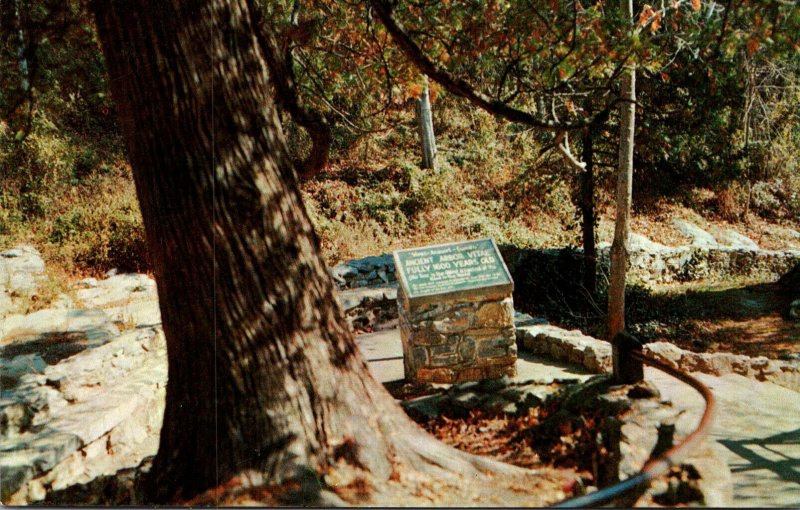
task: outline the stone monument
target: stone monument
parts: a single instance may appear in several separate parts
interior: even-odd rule
[[[399,286],[397,295],[400,327],[404,356],[405,377],[408,381],[446,383],[495,378],[515,374],[517,353],[513,320],[513,281],[493,239],[488,238],[477,240],[394,251],[395,269]]]

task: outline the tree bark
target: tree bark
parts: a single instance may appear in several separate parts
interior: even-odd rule
[[[422,148],[422,168],[431,169],[436,170],[436,150],[435,137],[433,129],[431,105],[430,100],[428,79],[426,76],[424,89],[416,103],[416,109],[418,126],[420,141]]]
[[[194,7],[174,2],[108,0],[95,3],[97,22],[132,164],[157,283],[168,350],[169,377],[166,408],[159,449],[153,468],[152,500],[162,502],[190,496],[248,470],[260,471],[276,482],[302,468],[317,472],[331,459],[331,449],[349,436],[358,436],[363,455],[359,462],[388,475],[389,467],[379,417],[386,415],[400,420],[402,414],[369,375],[335,301],[329,275],[319,255],[318,242],[305,211],[269,91],[268,72],[244,1],[195,2]]]
[[[611,269],[608,304],[608,337],[612,344],[612,352],[614,376],[617,380],[627,380],[626,374],[621,373],[620,350],[615,340],[618,334],[625,329],[625,294],[629,239],[632,186],[635,115],[635,63],[629,63],[621,76],[620,97],[622,101],[619,108],[620,122],[619,160],[616,194],[616,209],[615,232],[611,250]],[[631,23],[633,19],[633,0],[621,0],[621,10],[624,19]]]
[[[477,488],[491,486],[494,496],[503,485],[510,500],[520,502],[512,483],[537,488],[536,477],[528,471],[470,456],[439,443],[419,429],[369,373],[335,300],[332,282],[319,253],[319,244],[306,212],[270,94],[268,66],[257,41],[246,0],[155,1],[97,0],[93,7],[133,171],[158,289],[169,362],[166,406],[158,453],[145,481],[147,502],[180,502],[232,480],[260,486],[305,479],[319,494],[326,485],[317,478],[344,463],[371,475],[375,485],[392,480],[410,492],[433,479],[447,480],[454,498],[449,503],[482,501]],[[423,475],[408,481],[397,472],[401,466]],[[547,500],[531,492],[521,495],[533,504]],[[391,493],[381,502],[414,504],[415,499],[391,499]],[[313,497],[302,504],[324,504]]]

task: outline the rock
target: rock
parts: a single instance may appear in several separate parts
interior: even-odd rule
[[[515,311],[513,320],[515,327],[537,325],[544,324],[548,324],[547,318],[539,317],[535,318],[528,314]]]
[[[393,264],[393,258],[391,254],[375,256],[370,256],[360,259],[350,260],[347,264],[357,268],[359,271],[367,273],[379,268],[385,268],[392,264]]]
[[[649,253],[659,253],[670,249],[668,246],[652,241],[643,235],[631,232],[629,240],[629,247],[630,251],[643,251]]]
[[[343,310],[346,311],[359,307],[363,307],[368,303],[380,300],[391,301],[391,306],[396,308],[397,286],[386,286],[384,287],[377,287],[357,288],[344,290],[337,292],[337,298]]]
[[[751,239],[739,233],[732,229],[725,229],[717,236],[717,240],[722,244],[728,246],[739,249],[752,250],[759,250],[758,245]]]
[[[115,306],[126,304],[135,299],[157,299],[156,282],[147,275],[132,273],[130,274],[115,274],[103,280],[98,281],[96,285],[87,288],[83,288],[76,291],[76,297],[81,304],[88,308],[99,308]]]
[[[8,293],[5,289],[0,289],[0,317],[1,317],[12,311],[14,308],[14,304],[11,298]]]
[[[360,259],[354,259],[338,265],[330,270],[332,277],[340,289],[366,287],[372,285],[387,285],[395,282],[393,258],[391,254],[376,256],[371,256]]]
[[[155,300],[134,300],[127,304],[115,307],[104,309],[113,322],[127,328],[134,327],[139,328],[154,327],[161,324],[161,316],[159,303]]]
[[[496,412],[501,411],[510,403],[499,395],[490,395],[481,401],[480,407],[485,410],[489,412]],[[514,408],[516,409],[516,405]]]
[[[101,310],[47,309],[27,315],[16,315],[5,318],[0,331],[0,359],[34,353],[39,353],[48,364],[52,364],[87,348],[102,345],[119,334],[118,328],[112,324],[108,316]]]
[[[336,278],[346,281],[351,278],[358,276],[359,272],[357,268],[350,265],[346,263],[340,264],[330,270],[335,279]]]
[[[74,308],[74,301],[69,295],[61,293],[53,301],[50,306],[55,309],[65,309]]]
[[[487,393],[494,393],[499,391],[509,386],[511,380],[507,377],[501,377],[503,378],[491,379],[487,379],[479,382],[479,386],[480,390]]]
[[[464,409],[468,410],[473,409],[480,404],[480,398],[478,394],[474,392],[467,392],[459,395],[453,398],[452,399],[453,404]]]
[[[32,373],[42,374],[47,366],[47,364],[39,354],[32,353],[13,357],[7,362],[3,359],[2,368],[2,372],[0,376],[3,388],[14,387],[23,376]]]
[[[691,245],[696,247],[709,249],[718,247],[718,243],[712,235],[699,227],[685,220],[675,218],[673,223],[681,233],[691,238]]]
[[[0,288],[4,289],[12,296],[28,296],[34,294],[45,277],[45,265],[38,251],[30,245],[21,245],[12,249],[0,252]]]
[[[113,322],[128,327],[150,327],[158,325],[161,321],[156,284],[154,280],[148,276],[143,274],[129,273],[131,274],[115,274],[101,281],[87,279],[79,282],[81,288],[75,292],[78,302],[83,306],[89,308],[103,308]]]
[[[552,325],[536,325],[517,328],[517,340],[523,348],[535,354],[542,354],[557,360],[578,364],[595,373],[602,373],[611,370],[611,345],[607,342],[584,335],[578,330],[569,331]]]
[[[455,312],[449,317],[445,317],[444,319],[433,321],[432,326],[434,331],[444,334],[461,333],[470,328],[470,319],[468,315],[462,312]]]
[[[657,360],[666,363],[674,368],[678,368],[684,351],[670,342],[654,342],[643,345],[643,352],[653,357]]]
[[[87,288],[96,288],[99,284],[97,278],[90,277],[81,280],[75,283],[74,287],[78,289]]]
[[[513,305],[513,301],[510,297],[498,302],[488,302],[482,305],[476,312],[476,327],[505,327],[513,324],[513,316],[514,312]]]
[[[78,483],[85,483],[101,475],[110,475],[123,468],[136,466],[146,457],[156,453],[163,410],[167,372],[165,343],[161,331],[149,329],[125,333],[102,345],[88,348],[77,354],[45,368],[39,376],[26,375],[1,404],[3,426],[0,441],[0,474],[3,478],[2,503],[12,505],[29,504],[45,498],[45,489],[56,490]],[[32,427],[25,426],[26,422],[36,424]]]
[[[796,319],[800,319],[800,299],[796,299],[790,303],[788,314],[791,318]]]

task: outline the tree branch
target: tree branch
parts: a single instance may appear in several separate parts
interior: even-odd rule
[[[308,180],[319,172],[327,163],[329,155],[329,150],[333,140],[332,132],[327,119],[317,111],[304,109],[299,102],[295,82],[291,53],[288,43],[282,59],[279,46],[273,35],[263,29],[263,13],[253,0],[246,0],[253,17],[253,21],[256,28],[256,37],[266,62],[269,68],[270,79],[276,92],[276,101],[280,107],[289,113],[296,122],[306,130],[312,142],[312,147],[307,157],[303,160],[294,162],[296,169],[301,180]],[[297,16],[293,11],[292,17]]]
[[[399,48],[414,65],[449,92],[465,99],[488,112],[514,122],[549,131],[568,131],[581,129],[596,124],[598,118],[604,116],[608,117],[608,113],[617,103],[612,101],[604,110],[593,116],[578,120],[566,122],[540,119],[530,113],[510,106],[498,100],[494,100],[488,96],[476,90],[468,83],[462,79],[454,77],[427,57],[418,45],[413,41],[404,28],[392,15],[392,8],[387,0],[370,0],[370,4]]]
[[[554,143],[560,153],[568,163],[581,172],[586,170],[586,162],[579,161],[571,152],[568,135],[568,131],[559,131],[555,138]]]

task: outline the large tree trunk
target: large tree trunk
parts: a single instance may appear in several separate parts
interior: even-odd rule
[[[166,407],[158,454],[146,482],[150,502],[180,501],[246,473],[249,483],[266,485],[316,477],[344,461],[381,481],[400,480],[402,467],[440,478],[448,477],[458,501],[475,501],[475,488],[463,489],[467,480],[498,484],[490,477],[503,472],[503,482],[528,478],[528,472],[462,454],[424,435],[370,375],[338,308],[329,276],[319,253],[318,242],[306,213],[271,98],[267,67],[255,36],[246,0],[162,1],[98,0],[93,7],[135,179],[157,283],[168,352],[169,373]],[[406,499],[395,504],[419,504],[420,500]]]
[[[625,292],[628,257],[632,187],[635,111],[635,65],[632,61],[626,67],[621,76],[620,97],[622,101],[620,105],[620,131],[618,176],[616,194],[616,209],[615,232],[611,250],[611,271],[609,287],[608,318],[608,337],[612,344],[612,352],[614,376],[617,380],[629,382],[629,374],[623,373],[623,366],[628,367],[626,361],[619,358],[625,355],[615,341],[617,334],[625,330]],[[621,0],[622,18],[632,23],[633,15],[633,0]]]

